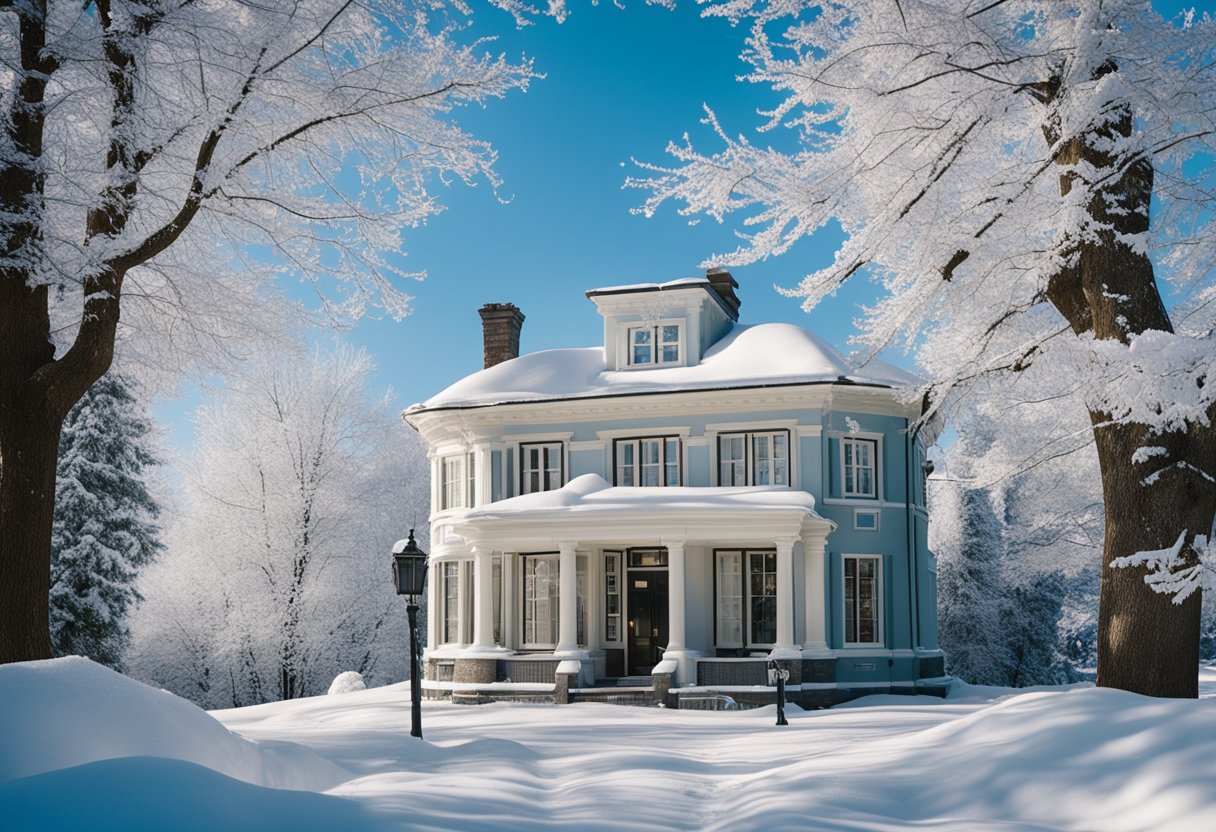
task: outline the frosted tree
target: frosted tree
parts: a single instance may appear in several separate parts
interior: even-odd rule
[[[914,346],[932,381],[931,402],[940,409],[985,378],[1003,382],[1037,364],[1075,383],[1100,466],[1105,519],[1098,655],[1098,684],[1164,696],[1195,696],[1201,597],[1196,588],[1216,508],[1216,389],[1209,377],[1216,354],[1213,209],[1216,138],[1216,24],[1206,17],[1164,21],[1145,0],[729,0],[706,12],[750,23],[750,80],[773,86],[784,98],[768,116],[768,127],[793,129],[801,147],[790,154],[730,136],[709,116],[722,148],[707,155],[687,142],[669,147],[677,162],[631,183],[652,191],[642,210],[652,212],[667,200],[683,202],[682,212],[723,218],[745,211],[743,244],[710,264],[739,264],[788,252],[796,242],[838,222],[846,236],[832,264],[806,276],[794,291],[810,307],[849,280],[869,274],[886,292],[865,314],[859,342],[871,352],[889,345]]]
[[[495,182],[493,149],[459,129],[452,112],[526,87],[531,67],[487,54],[487,44],[461,36],[468,10],[464,3],[301,0],[287,4],[239,0],[23,0],[0,3],[0,662],[48,657],[52,653],[47,621],[55,469],[62,419],[109,366],[122,326],[142,325],[174,349],[165,360],[187,363],[201,350],[222,351],[243,322],[273,319],[253,312],[275,302],[270,279],[285,272],[314,284],[329,320],[343,320],[374,308],[397,317],[409,310],[397,258],[405,231],[441,209],[432,190],[437,181]],[[515,15],[528,13],[521,3],[500,0]]]
[[[406,659],[405,611],[390,579],[391,547],[417,517],[425,517],[429,503],[428,466],[417,439],[403,427],[386,400],[374,400],[367,386],[371,363],[365,354],[340,349],[305,362],[291,356],[264,357],[245,380],[200,410],[198,446],[186,466],[182,516],[167,532],[167,552],[141,585],[147,600],[139,612],[131,663],[133,673],[210,706],[235,706],[323,693],[338,672],[356,671],[375,684],[401,679]]]
[[[1000,525],[985,490],[965,487],[951,480],[936,487],[932,502],[935,518],[941,518],[931,526],[933,538],[931,545],[938,562],[938,636],[941,647],[947,653],[947,672],[973,684],[1008,685],[1006,670],[1009,662],[1002,625],[1003,582],[1001,562],[1004,551]]]
[[[92,386],[65,419],[59,451],[49,599],[51,639],[57,655],[84,655],[119,670],[130,638],[127,614],[140,597],[135,589],[137,576],[161,548],[156,520],[160,508],[148,489],[148,479],[158,462],[152,447],[151,423],[134,396],[131,383],[123,376],[112,371]]]

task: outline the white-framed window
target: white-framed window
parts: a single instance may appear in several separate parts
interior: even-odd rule
[[[877,439],[842,437],[841,442],[843,474],[843,494],[847,497],[877,497],[878,465],[877,467],[878,447]]]
[[[551,648],[556,646],[559,635],[558,623],[559,609],[559,555],[555,554],[522,555],[523,589],[523,646],[527,648]]]
[[[472,560],[465,560],[463,564],[464,578],[463,583],[464,595],[463,614],[461,618],[461,644],[472,644],[474,640],[474,611],[475,607],[476,563]]]
[[[854,512],[854,530],[878,531],[880,514],[879,510],[875,509],[856,509]]]
[[[844,642],[846,646],[869,646],[882,644],[881,591],[881,558],[877,556],[859,556],[845,555],[843,559],[844,627]]]
[[[443,604],[442,619],[442,637],[441,642],[445,644],[459,644],[460,632],[459,605],[459,563],[455,561],[449,561],[442,564],[442,591],[441,595]]]
[[[621,628],[622,611],[621,566],[622,553],[618,551],[604,551],[604,569],[605,619],[605,641],[611,643],[619,643],[622,639],[623,632]]]
[[[503,558],[495,555],[492,559],[493,622],[493,636],[495,644],[502,645],[503,641]]]
[[[444,510],[457,508],[472,507],[476,505],[476,487],[474,457],[472,453],[447,455],[440,459],[440,509]]]
[[[441,458],[441,510],[464,507],[463,497],[465,488],[464,473],[465,455],[451,455]]]
[[[534,443],[521,443],[519,447],[520,463],[520,494],[526,494],[552,490],[559,488],[564,484],[563,467],[563,442],[536,442]]]
[[[788,430],[777,431],[725,433],[718,434],[718,485],[723,486],[762,485],[790,485],[790,435]]]
[[[775,550],[718,550],[716,554],[715,582],[716,586],[716,646],[725,648],[772,645],[776,640],[777,574]]]
[[[680,325],[676,323],[663,323],[659,324],[629,327],[627,331],[628,366],[649,366],[678,364],[680,360]]]
[[[681,484],[681,440],[676,436],[619,439],[614,442],[615,474],[615,486],[677,486]]]

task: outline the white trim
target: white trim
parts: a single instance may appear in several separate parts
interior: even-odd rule
[[[564,443],[568,443],[573,440],[573,431],[554,431],[552,432],[522,434],[510,434],[504,436],[504,444],[509,445],[518,445],[522,443],[545,442],[549,442],[560,441]]]
[[[904,510],[908,507],[905,503],[880,500],[869,498],[852,498],[824,497],[816,501],[825,505],[849,506],[872,509],[895,509]]]
[[[584,440],[570,441],[566,444],[571,452],[603,451],[607,444],[601,440],[597,439],[595,440]]]
[[[822,436],[822,425],[816,424],[807,425],[801,424],[797,424],[793,429],[797,438],[818,437]]]
[[[683,439],[687,439],[691,432],[691,427],[685,426],[662,427],[658,426],[651,428],[643,426],[637,427],[600,430],[595,433],[599,441],[608,442],[616,439],[663,435],[664,436],[679,436]]]
[[[859,531],[875,532],[880,531],[881,521],[881,510],[877,508],[856,508],[853,512],[853,529]],[[873,526],[867,526],[859,525],[858,520],[859,516],[872,516],[874,520]]]
[[[723,423],[710,423],[705,425],[705,434],[724,432],[734,433],[739,432],[763,432],[767,430],[786,429],[792,430],[799,426],[797,419],[790,418],[785,419],[746,421]]]

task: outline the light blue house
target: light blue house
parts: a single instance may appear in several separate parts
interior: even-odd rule
[[[921,407],[906,395],[917,380],[878,360],[859,370],[815,335],[790,324],[739,325],[737,284],[727,271],[712,271],[704,278],[598,289],[586,293],[603,317],[603,346],[517,355],[523,315],[510,303],[484,306],[486,367],[407,411],[404,419],[421,433],[433,465],[427,660],[427,692],[476,702],[496,696],[667,699],[671,704],[713,700],[772,701],[766,673],[771,658],[790,673],[787,697],[806,706],[829,704],[873,692],[940,690],[944,662],[936,640],[935,563],[926,545],[925,448],[935,440],[936,425],[916,429]]]

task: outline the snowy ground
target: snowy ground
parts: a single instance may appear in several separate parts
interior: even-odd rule
[[[1022,690],[963,687],[948,699],[877,696],[824,712],[789,711],[790,726],[777,729],[772,708],[746,712],[700,713],[589,704],[568,706],[424,704],[425,743],[408,737],[407,685],[208,714],[171,695],[141,685],[81,659],[0,666],[0,830],[272,830],[531,829],[620,830],[624,829],[1009,830],[1216,830],[1216,668],[1203,671],[1200,701],[1164,701],[1086,687]]]

